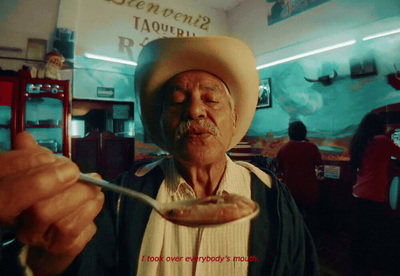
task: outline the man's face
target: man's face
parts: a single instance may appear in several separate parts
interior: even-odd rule
[[[187,71],[177,75],[168,81],[165,91],[165,97],[161,119],[162,132],[165,146],[176,159],[183,162],[196,163],[203,165],[211,163],[217,160],[224,157],[233,136],[236,132],[236,114],[233,106],[230,105],[229,93],[223,82],[215,76],[206,72],[200,71]]]

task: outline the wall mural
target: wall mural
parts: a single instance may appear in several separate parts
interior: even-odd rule
[[[267,17],[269,26],[290,17],[305,11],[317,6],[323,3],[330,1],[331,0],[272,0],[266,0],[267,2],[272,4]]]
[[[252,152],[267,156],[274,157],[283,143],[288,141],[287,127],[290,121],[301,120],[308,127],[308,139],[317,144],[325,160],[344,161],[349,161],[348,147],[351,138],[362,117],[368,112],[384,106],[400,102],[400,91],[391,86],[388,82],[388,75],[393,74],[394,68],[383,64],[384,56],[375,55],[381,72],[375,74],[358,78],[351,78],[349,68],[345,73],[341,64],[334,62],[324,62],[318,72],[319,77],[311,78],[307,76],[312,68],[311,61],[301,61],[283,64],[259,73],[263,76],[267,75],[271,80],[273,108],[269,109],[258,109],[250,129],[245,138],[252,146]]]

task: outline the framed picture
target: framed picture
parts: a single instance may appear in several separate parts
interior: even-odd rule
[[[271,90],[271,79],[269,78],[265,79],[260,80],[259,91],[259,96],[258,101],[257,108],[267,108],[272,107]]]
[[[278,22],[286,19],[293,16],[306,11],[331,0],[313,0],[309,1],[303,0],[305,1],[291,0],[265,0],[269,5],[267,16],[268,24],[269,26]]]

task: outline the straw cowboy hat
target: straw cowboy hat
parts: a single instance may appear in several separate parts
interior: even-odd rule
[[[161,114],[160,91],[164,84],[172,77],[185,71],[196,70],[206,71],[220,78],[225,84],[234,100],[238,115],[237,132],[233,138],[229,148],[233,147],[243,138],[250,126],[255,113],[259,92],[259,77],[254,56],[251,50],[245,43],[238,39],[226,36],[198,36],[194,37],[164,38],[155,40],[149,43],[144,47],[139,55],[135,75],[135,93],[139,104],[142,123],[153,141],[159,146],[163,148],[162,138],[160,132],[160,122]]]

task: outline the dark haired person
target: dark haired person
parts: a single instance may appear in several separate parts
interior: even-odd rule
[[[353,274],[358,275],[363,271],[368,273],[375,269],[385,268],[400,273],[400,260],[398,251],[399,237],[399,232],[398,222],[392,221],[386,216],[384,203],[386,199],[385,196],[387,185],[387,173],[388,165],[392,156],[400,160],[400,147],[396,146],[385,134],[385,122],[381,115],[373,113],[367,113],[361,121],[350,143],[350,163],[352,171],[357,174],[357,179],[353,189],[353,195],[355,199],[355,216],[353,237],[351,247],[351,257]],[[391,236],[390,231],[398,232]]]
[[[322,158],[318,147],[313,143],[307,140],[307,129],[303,122],[299,121],[294,121],[289,123],[288,131],[289,141],[281,147],[276,156],[277,170],[283,174],[283,181],[288,187],[298,207],[303,215],[307,225],[310,231],[313,236],[317,246],[320,247],[318,217],[319,183],[319,177],[318,173],[322,173],[320,169],[322,165]]]

